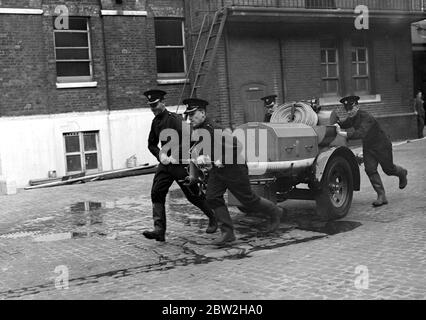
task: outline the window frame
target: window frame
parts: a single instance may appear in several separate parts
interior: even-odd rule
[[[351,55],[351,76],[353,89],[356,94],[368,94],[371,92],[370,69],[369,50],[367,46],[352,46]],[[357,90],[356,80],[358,79],[364,79],[368,80],[366,82],[367,86],[366,90]],[[360,75],[359,72],[359,65],[365,63],[366,67],[366,75]],[[365,61],[360,61],[358,51],[360,49],[365,50]],[[355,76],[353,73],[353,69],[352,68],[354,64],[356,65],[356,69],[357,73]],[[354,62],[352,58],[352,53],[355,53],[356,57],[356,61]]]
[[[326,67],[327,76],[323,77],[321,73],[321,80],[323,84],[326,81],[337,81],[337,91],[335,92],[324,92],[323,87],[324,86],[321,86],[322,94],[323,97],[338,96],[340,92],[341,88],[340,77],[340,68],[339,49],[337,45],[333,47],[328,46],[320,47],[320,55],[322,56],[323,51],[325,51],[326,57],[326,62],[322,62],[322,58],[320,62],[321,68],[325,65]],[[331,64],[328,60],[328,51],[330,50],[334,50],[335,52],[336,62],[332,63]],[[330,65],[335,65],[336,67],[336,77],[330,77],[329,75],[329,71],[328,66]]]
[[[73,16],[70,18],[84,19],[86,22],[86,30],[68,29],[53,29],[53,35],[54,53],[55,59],[56,75],[57,83],[79,83],[89,82],[93,81],[93,61],[92,57],[91,36],[90,37],[91,32],[90,28],[89,17]],[[58,62],[89,62],[89,68],[90,76],[58,76],[57,65]],[[88,47],[56,47],[56,33],[86,33],[87,37]],[[88,59],[57,59],[57,49],[88,49]]]
[[[101,162],[100,145],[99,130],[90,130],[88,131],[83,131],[65,132],[61,135],[63,135],[64,150],[65,166],[65,171],[67,175],[73,174],[84,173],[82,172],[89,173],[96,173],[102,170]],[[66,147],[66,136],[73,136],[77,135],[79,138],[79,151],[75,152],[67,152]],[[95,135],[96,146],[96,150],[86,151],[84,149],[85,145],[84,144],[84,133],[94,133]],[[79,154],[80,158],[81,170],[79,171],[68,171],[67,158],[69,156],[74,156]],[[85,158],[86,154],[94,154],[97,154],[97,169],[86,169],[86,160]]]
[[[158,65],[157,66],[157,77],[160,79],[184,79],[187,75],[187,64],[186,49],[185,28],[185,24],[184,26],[185,20],[182,18],[156,17],[154,22],[159,21],[165,21],[169,20],[179,21],[181,26],[182,38],[182,45],[178,46],[174,45],[162,45],[158,46],[155,42],[156,57],[158,57],[157,50],[166,49],[182,49],[183,57],[183,64],[184,70],[183,72],[169,73],[162,73],[158,72]],[[158,64],[158,59],[156,63]]]

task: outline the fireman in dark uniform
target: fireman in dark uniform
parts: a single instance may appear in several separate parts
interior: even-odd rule
[[[375,191],[378,195],[377,200],[373,202],[373,206],[378,207],[388,203],[385,193],[385,190],[377,169],[379,163],[386,175],[399,177],[399,188],[404,189],[407,184],[407,170],[393,163],[392,143],[380,126],[376,119],[366,111],[359,109],[358,104],[359,96],[349,96],[340,100],[348,114],[348,118],[344,121],[338,121],[336,126],[338,134],[349,139],[362,139],[365,170]],[[343,132],[340,128],[346,129],[349,128],[354,128],[355,132]]]
[[[264,122],[270,122],[270,120],[274,111],[277,109],[278,105],[276,102],[277,95],[269,95],[262,98],[260,99],[264,101],[264,106],[267,108],[266,111],[264,119]]]
[[[228,188],[232,193],[243,205],[256,211],[262,212],[269,216],[270,222],[266,232],[275,232],[279,227],[283,209],[279,208],[272,202],[256,195],[251,189],[248,174],[248,168],[245,161],[239,153],[238,142],[229,129],[222,130],[222,128],[206,117],[206,111],[207,101],[194,98],[183,100],[183,103],[187,105],[186,113],[189,118],[194,129],[194,133],[199,133],[201,129],[207,130],[211,140],[210,154],[203,153],[196,158],[196,162],[200,165],[212,165],[208,179],[206,194],[208,205],[213,209],[221,231],[221,236],[213,242],[218,245],[222,245],[235,240],[233,223],[224,199],[224,194]],[[215,145],[217,149],[219,143],[222,147],[222,156],[215,156]],[[221,138],[214,134],[215,129],[220,129]],[[228,139],[224,138],[228,134]],[[232,159],[228,156],[232,154]]]
[[[171,151],[167,154],[161,151],[158,145],[161,131],[165,129],[174,129],[179,133],[180,147],[182,142],[182,119],[180,115],[168,111],[163,102],[165,92],[161,90],[150,90],[143,93],[148,99],[148,103],[155,116],[152,122],[151,130],[149,134],[148,144],[148,148],[160,163],[155,174],[151,191],[151,198],[153,206],[153,210],[154,230],[142,232],[144,236],[149,239],[154,239],[158,241],[165,241],[166,221],[165,202],[168,191],[174,180],[178,184],[189,201],[203,211],[205,215],[209,218],[209,224],[206,233],[215,233],[218,227],[213,211],[208,207],[204,196],[200,196],[197,186],[186,187],[183,181],[188,174],[185,165],[178,159],[174,159],[171,155]],[[162,140],[161,145],[164,146],[167,142]]]

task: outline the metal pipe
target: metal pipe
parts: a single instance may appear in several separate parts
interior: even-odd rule
[[[247,164],[249,171],[249,175],[257,175],[264,174],[267,172],[272,172],[290,170],[298,170],[307,168],[313,165],[315,158],[311,158],[307,159],[291,161],[286,161],[264,162],[248,162]]]

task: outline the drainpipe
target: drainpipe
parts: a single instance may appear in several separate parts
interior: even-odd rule
[[[285,103],[286,97],[286,91],[285,74],[284,69],[285,65],[284,62],[283,43],[281,36],[279,39],[279,45],[280,63],[281,80],[282,90],[282,103]]]
[[[229,61],[228,56],[229,56],[228,52],[229,44],[229,39],[227,35],[228,28],[226,28],[226,24],[225,24],[223,33],[224,39],[224,52],[225,64],[226,70],[225,70],[227,85],[226,84],[227,92],[228,106],[229,120],[229,124],[232,130],[234,129],[233,116],[231,102],[230,84],[229,65]]]
[[[108,69],[107,56],[105,36],[104,19],[102,14],[100,14],[101,27],[102,33],[102,40],[104,60],[105,86],[106,101],[107,115],[107,126],[108,134],[109,152],[111,168],[111,170],[115,169],[114,167],[112,145],[111,129],[110,116],[111,111],[110,102],[110,95],[108,75],[109,75]],[[102,0],[99,0],[99,4],[101,10],[102,8]]]

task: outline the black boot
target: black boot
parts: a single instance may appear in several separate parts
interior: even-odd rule
[[[270,220],[270,222],[268,226],[264,231],[268,233],[274,232],[277,231],[280,225],[282,215],[283,215],[284,211],[283,209],[277,206],[271,201],[267,199],[261,197],[259,202],[254,206],[253,205],[254,210],[259,211],[269,216]]]
[[[205,201],[203,201],[203,202],[199,207],[209,219],[209,223],[207,229],[206,228],[206,233],[211,234],[216,232],[218,228],[218,226],[217,219],[216,219],[214,211],[210,209],[207,205]]]
[[[388,202],[386,198],[384,187],[379,174],[375,173],[369,177],[371,183],[378,196],[376,201],[375,201],[371,204],[375,207],[377,207],[388,204]]]
[[[213,215],[212,217],[209,217],[209,222],[208,226],[206,230],[206,233],[211,234],[216,232],[218,228],[218,224],[216,219]]]
[[[398,176],[399,180],[399,187],[400,189],[404,189],[407,185],[407,177],[408,171],[405,169],[399,166],[396,166],[396,175]]]
[[[157,241],[165,242],[166,221],[165,206],[163,203],[153,203],[153,210],[154,230],[152,231],[144,231],[143,234],[147,239],[154,239]]]
[[[217,239],[213,241],[213,244],[218,245],[223,245],[232,242],[236,240],[234,233],[232,220],[230,216],[229,212],[226,206],[221,206],[223,207],[219,207],[214,210],[215,216],[220,228],[221,232],[221,236]]]

